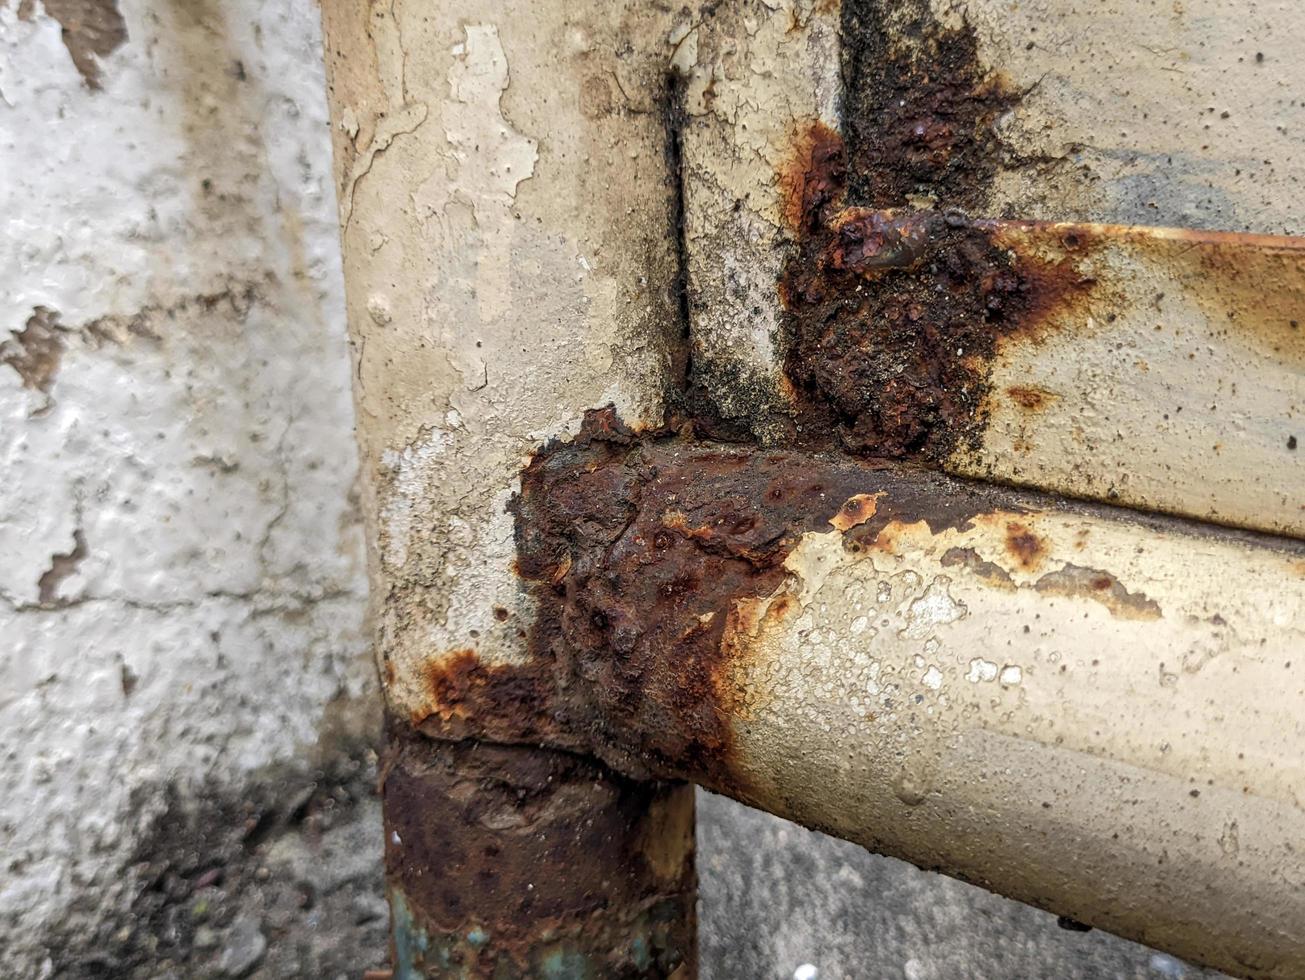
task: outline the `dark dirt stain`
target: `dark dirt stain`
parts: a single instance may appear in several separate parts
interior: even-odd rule
[[[1144,594],[1131,592],[1111,573],[1067,563],[1063,568],[1040,577],[1033,586],[1037,591],[1052,595],[1087,598],[1104,605],[1115,617],[1145,620],[1159,619],[1162,614],[1159,605]]]
[[[9,366],[18,374],[24,387],[48,394],[57,374],[65,347],[58,312],[38,305],[33,311],[22,330],[11,333],[10,338],[0,344],[0,362]]]
[[[424,939],[404,944],[418,974],[486,977],[552,975],[539,960],[551,954],[582,955],[591,974],[621,978],[665,977],[696,958],[692,910],[696,897],[692,842],[693,790],[685,785],[626,779],[596,761],[568,753],[530,747],[425,739],[401,722],[393,726],[380,779],[386,826],[386,880],[411,912]]]
[[[132,801],[132,811],[143,824],[126,881],[122,906],[106,905],[102,889],[82,889],[71,900],[70,922],[88,919],[96,924],[91,932],[61,924],[45,939],[55,976],[69,980],[151,980],[160,976],[207,977],[220,975],[218,964],[229,928],[240,916],[256,915],[269,947],[257,969],[263,976],[357,976],[365,966],[381,963],[386,936],[379,842],[368,811],[376,797],[374,740],[354,737],[320,748],[321,756],[259,770],[239,786],[211,782],[199,787],[169,784],[142,787]],[[276,861],[277,845],[296,838],[310,852],[361,839],[376,857],[357,878],[339,867],[304,880]]]
[[[99,60],[108,56],[128,39],[126,25],[115,0],[41,0],[46,13],[58,21],[61,26],[62,39],[76,68],[89,88],[99,90],[102,86]],[[19,17],[31,18],[34,8],[34,0],[23,0],[19,8]]]

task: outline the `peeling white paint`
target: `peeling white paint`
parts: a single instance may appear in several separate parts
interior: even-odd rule
[[[929,636],[936,627],[952,623],[965,616],[967,611],[964,603],[953,599],[948,588],[952,580],[945,575],[940,575],[932,581],[923,595],[911,603],[907,623],[902,635],[914,638],[923,638]]]
[[[387,450],[382,456],[382,462],[389,471],[386,498],[380,508],[384,532],[381,545],[383,559],[390,567],[401,568],[407,561],[408,543],[414,528],[414,515],[423,510],[423,502],[429,500],[432,480],[438,475],[439,458],[448,450],[451,440],[450,433],[440,429],[424,429],[418,441],[399,450]]]
[[[452,63],[447,74],[450,96],[442,115],[451,160],[449,173],[438,172],[417,191],[416,197],[437,213],[445,214],[454,202],[470,206],[482,244],[476,255],[475,295],[481,323],[488,323],[507,312],[511,305],[510,271],[514,219],[510,210],[520,183],[532,177],[538,156],[538,141],[516,131],[504,116],[500,102],[509,85],[509,66],[495,24],[474,24],[465,26],[465,42],[454,46]]]

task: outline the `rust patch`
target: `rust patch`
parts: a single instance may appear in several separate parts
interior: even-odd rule
[[[928,195],[951,206],[978,207],[986,203],[989,186],[1001,160],[1001,148],[994,125],[999,116],[1017,106],[1020,96],[1000,76],[986,71],[980,64],[975,33],[968,23],[949,29],[938,21],[928,0],[843,0],[841,17],[844,135],[848,143],[853,195],[859,203],[879,208],[902,207],[911,196]]]
[[[782,212],[787,228],[802,229],[811,215],[820,214],[830,202],[843,194],[846,177],[843,140],[837,133],[820,121],[796,128],[792,137],[789,159],[779,172],[778,183],[781,192]]]
[[[549,709],[553,700],[553,682],[548,672],[535,663],[492,665],[482,662],[474,650],[464,649],[432,660],[425,665],[426,685],[430,695],[429,704],[410,718],[415,727],[437,715],[444,733],[453,736],[495,734],[492,730],[498,724],[509,725],[512,737],[504,740],[545,739],[557,732]],[[475,729],[466,727],[474,721]]]
[[[817,123],[795,136],[793,153],[777,178],[784,195],[783,212],[796,241],[778,284],[786,312],[785,369],[796,399],[800,444],[817,445],[833,431],[845,449],[863,455],[942,462],[958,448],[979,444],[988,407],[990,364],[1001,343],[1036,334],[1094,285],[1082,262],[1091,244],[1072,232],[1051,251],[1023,239],[1005,240],[1000,222],[969,219],[961,210],[983,207],[1003,155],[994,121],[1017,105],[1020,96],[981,66],[972,26],[943,27],[926,0],[846,0],[842,7],[843,77],[842,137]],[[940,210],[903,212],[929,198]]]
[[[870,546],[890,523],[927,524],[932,531],[969,527],[980,514],[1021,512],[1006,491],[963,484],[943,476],[830,454],[701,444],[673,430],[635,435],[608,409],[590,413],[582,432],[573,442],[554,442],[537,453],[523,474],[521,494],[514,503],[519,571],[535,595],[539,610],[529,637],[530,657],[524,665],[485,665],[468,649],[433,661],[426,675],[428,702],[412,720],[424,733],[445,738],[488,738],[497,742],[554,746],[595,755],[627,775],[689,778],[747,800],[750,793],[736,763],[731,727],[743,708],[735,679],[749,661],[753,626],[790,612],[784,562],[805,533],[845,523],[844,546],[855,551]]]
[[[0,362],[9,366],[18,374],[24,387],[48,394],[59,368],[64,349],[64,345],[58,312],[38,306],[33,311],[22,330],[11,333],[10,338],[0,344]]]
[[[735,603],[775,593],[785,575],[782,563],[805,531],[822,528],[854,491],[850,469],[837,473],[800,464],[792,455],[700,446],[673,439],[593,438],[590,433],[620,429],[608,411],[592,414],[585,435],[574,444],[550,446],[529,464],[517,504],[519,567],[536,584],[541,607],[532,637],[536,661],[558,665],[574,691],[584,691],[593,701],[566,725],[593,734],[600,757],[619,759],[621,767],[688,775],[718,787],[730,779],[732,688],[724,638]]]
[[[1129,592],[1114,575],[1108,572],[1067,563],[1059,570],[1045,574],[1034,583],[1034,589],[1045,594],[1076,598],[1086,598],[1104,605],[1115,617],[1137,620],[1152,620],[1160,618],[1162,613],[1157,603],[1142,593]]]
[[[1016,561],[1020,568],[1029,571],[1039,568],[1047,553],[1046,543],[1024,524],[1017,522],[1009,522],[1006,526],[1005,548]]]
[[[1059,397],[1054,393],[1042,388],[1027,386],[1011,386],[1006,389],[1006,393],[1012,401],[1022,409],[1032,412],[1040,410]]]
[[[412,961],[413,975],[483,977],[551,975],[548,958],[585,963],[584,976],[664,977],[695,961],[692,788],[684,785],[633,781],[612,772],[598,762],[562,752],[522,747],[425,739],[393,720],[380,779],[385,821],[385,861],[392,902],[404,910],[395,939],[403,948],[395,962]]]
[[[46,13],[60,23],[63,42],[75,66],[88,87],[94,90],[101,89],[101,74],[99,60],[108,56],[128,39],[125,22],[118,8],[116,0],[43,0],[42,5]],[[29,20],[34,11],[34,0],[24,0],[20,3],[18,15]]]
[[[950,212],[895,213],[850,206],[845,164],[821,137],[823,171],[789,183],[804,193],[798,208],[797,243],[782,272],[779,291],[786,310],[787,349],[786,372],[798,399],[800,423],[811,441],[833,429],[846,449],[861,455],[942,461],[960,446],[977,444],[983,428],[990,364],[1001,344],[1020,336],[1035,337],[1053,315],[1087,296],[1095,282],[1083,267],[1086,248],[1050,252],[1016,241],[1001,243],[1002,225]]]

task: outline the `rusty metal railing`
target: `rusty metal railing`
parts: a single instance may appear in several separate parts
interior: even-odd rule
[[[693,783],[867,846],[1246,977],[1305,975],[1305,655],[1305,469],[1292,432],[1304,405],[1305,246],[1296,238],[991,217],[1011,183],[1035,181],[1054,163],[1018,151],[1007,125],[1033,92],[985,68],[974,22],[938,16],[925,0],[715,4],[688,12],[642,3],[327,3],[325,18],[377,641],[389,722],[382,780],[395,976],[694,976]]]

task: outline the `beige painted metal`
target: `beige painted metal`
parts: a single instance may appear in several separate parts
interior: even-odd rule
[[[967,22],[977,31],[980,60],[1025,96],[996,126],[1007,150],[988,204],[989,213],[1036,219],[1098,221],[1295,235],[1305,234],[1305,155],[1300,154],[1300,94],[1305,68],[1297,53],[1305,44],[1305,9],[1295,0],[1163,0],[1153,3],[1119,0],[929,0],[949,23]]]
[[[1285,979],[1305,974],[1305,550],[1098,514],[1059,511],[983,514],[966,529],[931,532],[926,523],[889,523],[870,546],[851,551],[838,530],[807,535],[786,562],[791,577],[771,599],[750,601],[737,611],[736,656],[729,686],[743,700],[734,724],[743,782],[754,802],[786,817],[1239,975]]]
[[[1083,301],[1066,304],[1029,335],[1003,342],[993,363],[981,446],[961,448],[946,465],[953,472],[1297,536],[1305,536],[1305,452],[1296,447],[1305,437],[1305,238],[1095,225],[995,223],[998,240],[1023,254],[1056,263],[1071,262],[1094,283]]]
[[[532,609],[513,572],[515,550],[508,504],[524,459],[546,439],[574,431],[585,408],[614,403],[629,423],[660,423],[678,325],[672,182],[667,178],[666,76],[685,19],[645,3],[536,3],[326,0],[323,6],[351,339],[378,648],[389,704],[403,716],[424,704],[426,668],[450,651],[473,650],[489,662],[519,659]]]
[[[782,215],[784,190],[774,178],[793,158],[796,142],[814,119],[836,126],[839,93],[838,5],[810,0],[745,0],[715,6],[693,29],[693,49],[676,63],[685,78],[683,98],[684,218],[694,372],[726,416],[745,421],[765,440],[782,433],[787,405],[782,367],[782,312],[778,307],[776,286],[789,242]]]

